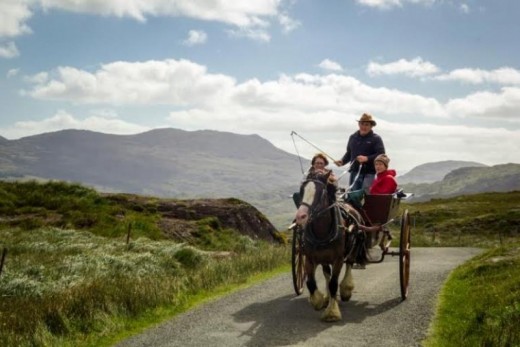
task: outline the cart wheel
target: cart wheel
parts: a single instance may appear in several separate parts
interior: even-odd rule
[[[304,285],[306,278],[306,274],[304,270],[305,264],[305,256],[303,253],[303,248],[302,233],[300,227],[296,227],[293,229],[292,248],[292,274],[294,289],[297,296],[303,293]]]
[[[410,220],[408,210],[404,211],[401,221],[401,229],[399,251],[399,264],[400,282],[401,296],[402,300],[406,300],[408,293],[409,280],[410,272],[410,261],[411,253],[410,255],[411,241],[411,231]]]

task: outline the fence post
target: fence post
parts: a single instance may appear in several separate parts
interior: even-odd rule
[[[0,276],[1,276],[5,260],[7,253],[7,248],[4,247],[2,254],[2,256],[0,262]]]
[[[127,246],[129,243],[131,232],[132,224],[131,221],[128,225],[128,226],[126,241]]]

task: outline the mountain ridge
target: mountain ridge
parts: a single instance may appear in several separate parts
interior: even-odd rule
[[[252,204],[268,217],[279,227],[287,226],[293,217],[295,207],[290,196],[298,189],[302,178],[300,158],[282,150],[258,135],[245,135],[209,130],[187,131],[170,128],[160,128],[133,135],[115,135],[84,130],[70,129],[30,136],[15,140],[0,141],[0,178],[20,179],[26,177],[47,180],[59,180],[81,183],[107,193],[126,193],[180,199],[221,198],[236,198]],[[515,165],[494,169],[481,163],[458,161],[445,161],[423,164],[410,171],[433,171],[442,178],[430,183],[407,183],[406,178],[414,177],[413,172],[397,177],[398,184],[407,191],[415,193],[416,199],[486,191],[514,190],[520,174]],[[304,168],[310,166],[309,160],[303,159]],[[491,170],[484,174],[480,171],[487,168]],[[468,179],[468,175],[476,179]]]
[[[445,176],[454,170],[464,167],[486,167],[487,165],[481,163],[469,161],[463,161],[448,160],[444,161],[425,163],[417,166],[402,175],[397,177],[398,181],[402,184],[411,183],[431,183],[442,180]]]

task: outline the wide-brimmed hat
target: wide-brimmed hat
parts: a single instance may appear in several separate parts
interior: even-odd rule
[[[369,122],[373,125],[371,126],[376,126],[377,123],[376,122],[372,116],[372,115],[365,113],[364,113],[358,121],[359,122]]]
[[[385,154],[379,154],[374,160],[374,162],[378,161],[383,163],[386,167],[387,169],[390,161],[390,158]]]

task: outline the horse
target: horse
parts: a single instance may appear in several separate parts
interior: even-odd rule
[[[358,219],[347,206],[345,208],[338,203],[334,202],[331,195],[336,193],[329,191],[327,184],[328,178],[331,173],[330,171],[324,174],[316,173],[310,174],[300,187],[301,203],[297,211],[295,220],[297,225],[303,232],[303,251],[305,255],[305,271],[307,278],[306,284],[310,294],[309,301],[316,311],[325,308],[321,320],[331,323],[342,319],[337,299],[338,281],[344,262],[346,266],[345,274],[339,285],[341,301],[346,301],[350,300],[354,288],[354,284],[351,270],[354,262],[363,263],[366,259],[366,253],[363,249],[365,243],[360,238],[361,234],[354,232],[358,230],[355,223]],[[327,283],[327,294],[323,295],[317,287],[315,276],[315,271],[318,265],[322,265],[322,269]]]

